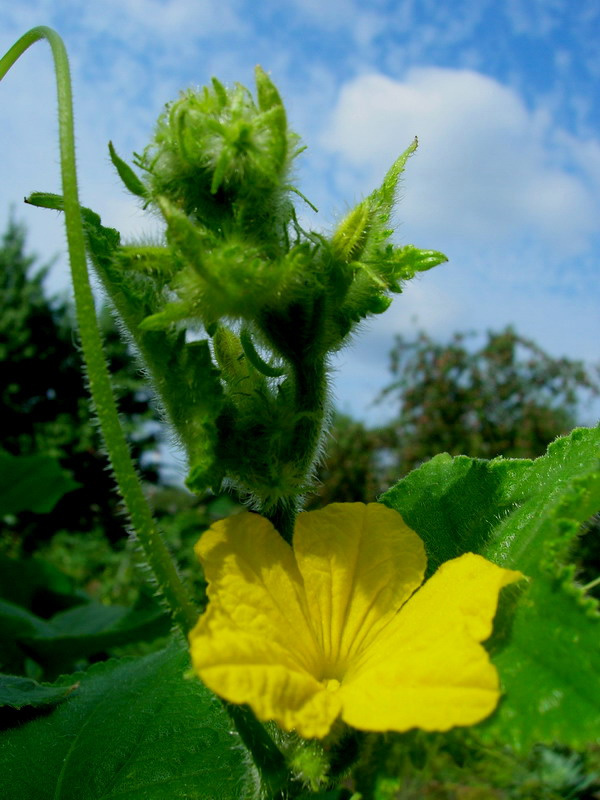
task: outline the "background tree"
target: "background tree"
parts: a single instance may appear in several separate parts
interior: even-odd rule
[[[532,341],[521,336],[509,327],[499,332],[488,332],[486,341],[479,349],[467,348],[466,340],[474,334],[456,333],[448,343],[436,342],[422,332],[412,341],[398,335],[390,355],[392,382],[382,392],[379,399],[393,397],[398,405],[398,416],[387,428],[386,437],[394,455],[394,465],[399,477],[439,452],[485,458],[501,456],[516,458],[532,458],[542,455],[551,441],[577,426],[583,399],[600,397],[600,385],[596,375],[580,361],[551,357]]]
[[[542,455],[551,441],[582,422],[580,415],[584,400],[600,397],[600,385],[593,369],[586,368],[582,362],[549,356],[533,342],[508,328],[500,332],[489,332],[483,345],[479,349],[466,346],[471,334],[456,333],[449,342],[437,342],[421,331],[413,341],[397,335],[390,357],[392,380],[377,400],[391,399],[396,403],[397,414],[389,424],[372,429],[344,415],[335,415],[327,457],[319,473],[321,483],[319,498],[311,501],[311,505],[340,500],[371,500],[410,471],[439,452],[485,458],[498,456],[532,458]]]
[[[0,447],[13,455],[50,454],[82,485],[64,497],[44,520],[43,538],[48,538],[58,530],[87,531],[100,526],[112,541],[124,535],[125,519],[119,512],[119,500],[93,419],[74,327],[74,319],[70,303],[64,298],[47,298],[43,283],[50,266],[37,267],[36,258],[26,253],[26,233],[23,226],[11,219],[0,243]],[[119,336],[109,312],[102,313],[105,344],[119,398],[119,404],[136,460],[157,444],[157,418],[150,405],[150,395],[130,353]],[[24,514],[18,519],[26,551],[34,549],[42,536],[38,521]],[[143,478],[154,484],[158,479],[157,468],[142,459]]]

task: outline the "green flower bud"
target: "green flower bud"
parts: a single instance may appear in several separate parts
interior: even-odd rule
[[[298,137],[288,130],[285,110],[275,86],[263,70],[256,67],[257,103],[246,88],[238,84],[229,89],[213,78],[212,85],[198,91],[188,90],[168,106],[158,122],[154,138],[137,164],[147,171],[148,195],[156,201],[162,196],[179,207],[194,220],[212,227],[215,222],[240,223],[246,230],[257,224],[262,228],[263,218],[271,223],[282,205],[282,195],[290,191],[285,181]]]

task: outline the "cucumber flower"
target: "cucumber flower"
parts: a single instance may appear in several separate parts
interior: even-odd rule
[[[500,588],[522,577],[521,573],[498,567],[472,552],[445,563],[420,589],[426,566],[425,546],[398,513],[380,504],[346,503],[298,515],[291,548],[266,519],[248,511],[218,522],[203,534],[195,548],[208,582],[209,607],[190,634],[192,665],[206,686],[230,702],[249,705],[260,720],[273,720],[286,730],[296,730],[303,738],[326,737],[336,719],[365,731],[405,731],[415,727],[430,731],[444,731],[456,725],[473,725],[488,716],[499,702],[499,676],[480,643],[490,636]]]

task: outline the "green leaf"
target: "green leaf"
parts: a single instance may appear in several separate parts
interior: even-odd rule
[[[0,644],[7,654],[12,651],[13,660],[9,662],[14,670],[14,646],[18,647],[22,653],[27,653],[56,673],[69,669],[76,660],[101,653],[111,648],[141,641],[149,641],[169,633],[171,625],[170,617],[163,609],[154,604],[148,609],[132,609],[122,606],[88,602],[58,613],[48,620],[43,619],[15,604],[0,600]]]
[[[6,601],[0,600],[0,643],[7,642],[11,640],[19,640],[27,636],[34,636],[38,635],[43,636],[50,634],[52,630],[50,623],[18,605]]]
[[[260,110],[264,112],[276,108],[283,108],[283,105],[280,94],[266,72],[258,65],[255,68],[255,79],[257,91],[257,97]],[[213,78],[213,86],[216,84]]]
[[[579,429],[551,444],[546,455],[534,461],[496,459],[489,461],[439,455],[408,476],[383,496],[382,501],[402,514],[407,523],[424,539],[428,553],[430,572],[445,561],[467,551],[478,552],[502,566],[520,569],[531,581],[511,616],[500,614],[500,622],[503,628],[490,643],[506,695],[495,715],[481,727],[483,737],[508,741],[517,749],[525,749],[538,741],[546,743],[558,741],[576,748],[599,737],[600,701],[597,678],[600,673],[600,618],[596,604],[574,581],[575,567],[569,563],[570,551],[583,523],[600,509],[600,428]]]
[[[0,735],[0,795],[27,800],[161,800],[165,799],[232,800],[245,797],[247,784],[253,778],[248,767],[248,757],[236,734],[232,733],[228,717],[220,703],[195,679],[186,681],[184,674],[189,665],[187,652],[176,644],[165,650],[142,658],[114,660],[96,665],[86,673],[61,679],[56,686],[79,683],[79,688],[49,714]],[[35,754],[35,769],[31,764]]]
[[[498,458],[490,461],[460,456],[453,458],[447,454],[440,454],[412,472],[382,496],[382,502],[400,512],[408,523],[425,541],[429,559],[429,575],[444,561],[469,551],[480,553],[504,566],[518,568],[533,577],[544,567],[545,574],[558,575],[572,539],[581,524],[600,508],[600,500],[592,486],[587,489],[582,484],[594,480],[600,471],[600,428],[580,428],[551,444],[546,455],[535,460]],[[564,512],[576,527],[566,538],[558,529],[548,538],[545,528],[547,522],[570,497],[573,491],[580,497]],[[553,551],[557,543],[560,551]]]
[[[510,743],[516,750],[525,752],[536,742],[551,744],[555,741],[576,749],[600,740],[600,694],[598,688],[598,678],[600,674],[599,619],[586,617],[574,597],[567,596],[561,584],[534,580],[530,588],[517,607],[511,624],[509,644],[492,657],[498,668],[505,694],[496,713],[481,726],[481,736],[488,742],[502,741]]]
[[[23,456],[15,456],[0,450],[0,516],[28,511],[39,513],[49,513],[63,496],[80,485],[62,470],[58,462],[50,456],[43,455]]]
[[[381,185],[350,211],[338,226],[331,239],[334,256],[348,262],[352,259],[360,261],[364,258],[367,262],[379,249],[381,244],[391,235],[392,231],[386,228],[396,200],[398,182],[408,159],[417,148],[417,138],[411,144],[399,157],[388,171]]]
[[[73,691],[77,688],[76,682],[71,686],[54,686],[47,684],[42,684],[26,677],[0,674],[0,706],[8,706],[18,709],[28,706],[41,707],[54,705],[62,701]]]
[[[24,665],[25,652],[22,643],[27,636],[44,635],[50,630],[49,623],[29,611],[16,604],[0,600],[0,670],[6,672],[22,672]]]
[[[390,236],[391,231],[385,230],[384,226],[388,223],[397,195],[398,184],[409,157],[416,151],[418,144],[416,136],[411,144],[396,160],[387,173],[380,187],[371,193],[366,201],[369,207],[373,232],[368,234],[367,249],[378,244]]]
[[[68,663],[79,658],[97,654],[114,647],[141,641],[149,641],[169,633],[171,626],[170,616],[161,608],[155,607],[145,610],[138,610],[116,605],[107,605],[91,602],[54,615],[48,623],[46,629],[31,636],[24,636],[22,640],[29,650],[45,663],[54,664],[58,662]]]
[[[505,497],[501,487],[506,483],[512,483],[520,473],[529,469],[532,462],[500,459],[489,461],[459,456],[454,458],[445,453],[436,456],[416,470],[410,473],[381,497],[382,502],[400,512],[407,523],[424,541],[428,557],[427,578],[443,563],[466,552],[481,552],[488,540],[494,525],[507,514],[512,505],[511,497]]]
[[[81,591],[77,591],[73,579],[48,562],[36,557],[15,559],[0,554],[0,595],[2,599],[34,611],[39,607],[48,616],[54,612],[88,601],[90,597]]]
[[[441,252],[430,250],[423,250],[410,245],[398,248],[389,245],[382,253],[378,271],[385,280],[392,291],[401,291],[400,281],[407,281],[413,278],[419,272],[427,271],[447,261],[447,257]]]
[[[129,165],[120,158],[116,152],[112,143],[113,142],[109,142],[109,152],[111,160],[124,184],[129,191],[135,195],[142,198],[146,198],[147,194],[146,189],[139,178]]]
[[[334,256],[348,262],[359,257],[362,253],[368,234],[370,219],[370,209],[366,200],[355,206],[336,229],[330,241]]]

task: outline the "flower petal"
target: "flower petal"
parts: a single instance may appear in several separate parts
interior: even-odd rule
[[[244,512],[216,523],[202,535],[195,548],[208,582],[208,595],[212,611],[220,610],[220,619],[228,618],[227,627],[267,641],[288,652],[298,667],[314,674],[321,661],[307,616],[303,585],[291,548],[281,537],[269,521],[259,515]],[[202,628],[204,615],[196,628]]]
[[[330,692],[310,674],[299,666],[286,648],[271,639],[233,626],[230,617],[222,613],[217,604],[212,604],[190,635],[192,663],[205,684],[220,696],[234,703],[248,703],[258,718],[264,721],[273,720],[286,730],[294,729],[305,738],[324,737],[339,714],[341,706],[340,694]]]
[[[380,504],[342,503],[332,504],[321,510],[299,514],[297,519],[293,543],[298,566],[304,580],[308,607],[316,638],[324,654],[324,678],[342,678],[347,665],[355,655],[368,645],[422,581],[426,565],[426,557],[422,541],[404,522],[398,513]]]
[[[501,568],[474,553],[465,555],[445,563],[407,603],[365,652],[350,666],[342,687],[342,718],[351,725],[364,730],[383,731],[387,730],[404,731],[414,727],[432,731],[444,731],[456,725],[472,725],[487,717],[496,707],[499,697],[499,683],[496,670],[480,642],[489,637],[501,587],[524,577],[521,573]]]

